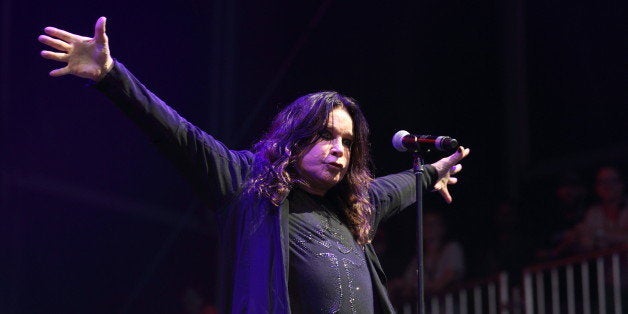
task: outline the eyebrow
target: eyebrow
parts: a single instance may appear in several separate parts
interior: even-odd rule
[[[354,139],[353,129],[347,133],[340,134],[344,137],[347,137],[352,140]],[[333,125],[327,125],[326,129],[329,131],[335,131],[338,130],[334,128]]]

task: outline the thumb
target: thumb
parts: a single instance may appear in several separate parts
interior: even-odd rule
[[[103,16],[98,19],[95,25],[94,35],[94,39],[96,43],[103,44],[105,44],[107,39],[106,38],[106,17]]]
[[[468,148],[464,148],[463,146],[459,146],[457,150],[451,155],[447,158],[450,163],[455,165],[456,164],[463,159],[468,155],[470,151]]]

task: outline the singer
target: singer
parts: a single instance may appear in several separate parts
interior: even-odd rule
[[[280,112],[272,122],[268,131],[250,151],[234,151],[185,120],[145,87],[119,62],[112,58],[105,29],[106,19],[102,17],[96,22],[94,38],[80,36],[52,27],[45,28],[45,35],[39,35],[39,41],[58,51],[41,51],[42,57],[66,63],[64,67],[51,71],[50,76],[74,75],[96,81],[94,87],[105,95],[144,131],[175,163],[196,188],[209,209],[215,212],[220,226],[220,258],[218,307],[222,313],[394,313],[385,288],[385,278],[371,241],[378,224],[414,202],[415,179],[411,170],[374,179],[369,169],[368,125],[357,103],[352,99],[335,92],[319,92],[300,97]],[[447,202],[452,202],[447,186],[458,181],[453,175],[462,170],[459,161],[469,154],[469,149],[459,147],[453,154],[425,167],[424,187],[439,191]]]

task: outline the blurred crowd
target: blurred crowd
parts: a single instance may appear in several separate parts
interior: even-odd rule
[[[593,186],[594,202],[588,205],[587,186],[574,174],[568,174],[556,189],[557,206],[554,211],[548,212],[551,223],[546,241],[547,245],[536,252],[537,259],[542,260],[552,259],[585,252],[624,245],[628,243],[628,206],[624,189],[624,182],[619,170],[614,167],[601,167],[596,173]]]
[[[584,175],[574,172],[563,173],[550,186],[551,193],[527,203],[509,199],[498,202],[489,212],[484,228],[488,230],[479,245],[463,247],[460,242],[452,237],[447,228],[448,223],[441,212],[428,210],[424,214],[424,282],[426,297],[441,294],[466,282],[503,271],[509,272],[516,283],[523,268],[530,265],[628,245],[628,207],[622,174],[617,167],[606,166],[597,168],[587,181]],[[416,303],[417,277],[417,261],[415,255],[407,260],[405,271],[390,280],[388,286],[391,299],[399,310],[405,304]],[[477,254],[475,260],[465,259],[465,251]]]

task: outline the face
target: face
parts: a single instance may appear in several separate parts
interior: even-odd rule
[[[349,166],[351,150],[351,146],[353,141],[353,122],[348,112],[343,108],[336,108],[329,115],[326,130],[321,133],[319,138],[305,153],[298,162],[297,172],[303,182],[300,186],[312,194],[323,195],[330,189],[343,179]]]
[[[596,179],[595,187],[597,194],[603,201],[610,202],[616,201],[622,199],[623,189],[623,184],[619,172],[613,168],[603,168],[598,171]]]

